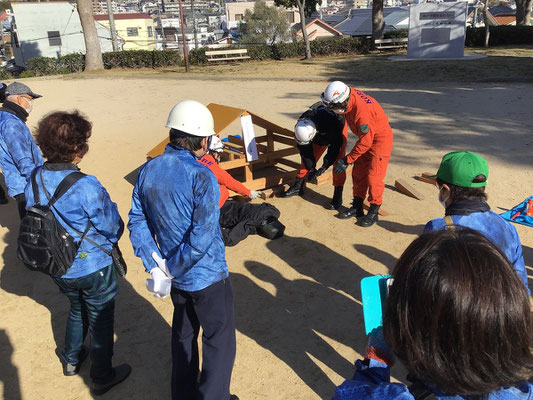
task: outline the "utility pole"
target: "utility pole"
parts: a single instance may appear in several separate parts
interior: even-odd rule
[[[114,52],[115,52],[119,51],[117,39],[117,34],[115,25],[111,0],[106,0],[107,6],[108,15],[110,27],[112,42],[112,47]]]
[[[196,18],[195,13],[194,0],[191,0],[191,5],[193,24],[193,29],[194,37],[195,49],[199,48],[198,47],[197,28]]]
[[[164,30],[162,19],[159,6],[159,1],[157,4],[157,9],[159,21],[161,27],[162,43],[162,49],[164,49],[166,48],[165,41],[166,40]],[[162,5],[164,8],[164,4],[162,0]]]
[[[189,72],[189,61],[187,44],[185,34],[185,30],[183,13],[182,0],[178,0],[179,4],[180,20],[181,29],[182,33],[183,48],[183,52],[185,64],[186,72]]]

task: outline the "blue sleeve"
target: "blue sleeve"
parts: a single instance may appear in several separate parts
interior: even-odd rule
[[[352,379],[344,382],[336,388],[333,400],[358,400],[371,399],[382,400],[391,399],[412,400],[413,398],[407,387],[401,384],[394,383],[390,383],[390,370],[387,365],[369,358],[367,367],[360,359],[355,362],[356,371]]]
[[[112,243],[116,243],[123,234],[124,224],[119,214],[117,205],[111,199],[107,191],[94,176],[88,176],[82,179],[90,180],[91,184],[85,195],[85,200],[87,205],[86,212],[92,224],[97,231]]]
[[[528,285],[528,278],[524,260],[523,255],[522,246],[517,232],[515,228],[508,223],[506,223],[510,226],[512,234],[513,242],[515,246],[513,250],[513,256],[511,262],[514,268],[525,285],[528,293],[528,295],[532,295]]]
[[[5,137],[10,139],[6,141],[6,145],[14,163],[21,175],[28,181],[32,172],[35,167],[43,164],[42,157],[34,144],[29,130],[25,124],[21,122],[14,122],[5,125],[5,130],[3,133]]]
[[[147,272],[148,272],[157,265],[156,264],[152,257],[153,252],[162,257],[148,224],[146,217],[139,195],[139,179],[138,179],[133,190],[131,211],[130,209],[129,216],[128,228],[130,232],[130,239],[136,256],[141,258]]]
[[[437,218],[430,221],[425,225],[423,233],[427,233],[433,231],[440,230],[444,229],[446,225],[444,219],[445,218]]]
[[[219,221],[219,209],[218,202],[220,194],[218,184],[214,175],[207,169],[204,171],[198,170],[194,183],[193,189],[194,193],[194,206],[192,216],[191,227],[174,253],[168,257],[167,264],[171,273],[176,277],[178,277],[186,273],[205,255],[212,243],[214,235],[220,232]],[[174,266],[179,266],[179,271]]]

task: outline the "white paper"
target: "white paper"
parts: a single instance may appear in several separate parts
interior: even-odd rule
[[[241,116],[241,127],[244,140],[246,159],[249,162],[257,160],[258,158],[257,144],[256,143],[254,129],[251,117],[250,115]]]

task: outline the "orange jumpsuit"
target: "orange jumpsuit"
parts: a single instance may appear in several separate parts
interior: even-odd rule
[[[229,194],[228,188],[233,191],[244,196],[249,197],[250,195],[250,190],[248,189],[241,183],[232,177],[227,171],[220,167],[211,154],[206,154],[197,161],[206,166],[213,172],[216,177],[219,184],[220,192],[219,207],[222,207],[228,198]]]
[[[377,101],[370,96],[354,88],[351,88],[349,103],[345,115],[346,121],[352,132],[360,138],[345,159],[349,164],[353,163],[352,177],[353,183],[353,196],[365,199],[367,192],[369,203],[380,205],[382,201],[382,197],[385,186],[384,180],[393,144],[393,133],[386,115],[384,111]]]

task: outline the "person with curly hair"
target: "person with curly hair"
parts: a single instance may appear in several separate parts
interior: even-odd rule
[[[75,260],[64,275],[52,277],[62,293],[69,299],[71,305],[66,329],[65,346],[61,354],[64,376],[72,376],[77,374],[84,360],[90,352],[92,363],[90,373],[93,384],[92,390],[95,395],[103,394],[129,376],[131,368],[127,363],[112,368],[114,336],[114,310],[118,287],[117,277],[110,252],[122,234],[124,226],[116,205],[95,176],[85,175],[54,203],[52,210],[57,220],[78,243],[82,239]],[[63,179],[75,171],[79,171],[78,164],[89,150],[88,141],[92,131],[92,124],[78,112],[54,112],[41,119],[37,128],[36,140],[47,160],[42,167],[38,167],[34,173],[38,192],[41,203],[49,199]],[[26,187],[27,208],[35,204],[32,181]],[[90,351],[83,344],[88,331],[91,338]]]

